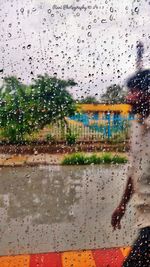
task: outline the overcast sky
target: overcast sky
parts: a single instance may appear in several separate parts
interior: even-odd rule
[[[150,66],[150,29],[150,24],[149,20],[150,12],[150,0],[144,0],[83,0],[0,0],[0,25],[1,59],[0,61],[1,77],[8,75],[15,75],[21,78],[24,82],[28,83],[39,74],[47,73],[52,76],[57,74],[57,77],[65,79],[72,78],[78,83],[78,86],[70,89],[75,97],[90,95],[95,95],[99,98],[100,94],[105,90],[107,86],[113,83],[123,84],[127,76],[135,71],[136,45],[136,40],[142,40],[145,45],[144,64],[145,68]]]

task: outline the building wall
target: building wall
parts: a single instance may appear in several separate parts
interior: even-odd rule
[[[78,111],[81,112],[88,113],[89,115],[98,112],[101,117],[101,113],[102,114],[106,112],[116,113],[117,112],[121,114],[123,116],[124,116],[128,115],[131,111],[131,106],[127,104],[116,104],[112,105],[106,104],[82,104],[78,105]]]

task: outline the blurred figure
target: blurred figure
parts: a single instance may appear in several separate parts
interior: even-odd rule
[[[136,225],[139,230],[139,234],[137,239],[134,243],[131,251],[129,255],[123,264],[123,267],[150,267],[150,69],[142,70],[142,61],[139,60],[142,59],[143,47],[140,43],[140,48],[142,51],[138,50],[137,57],[137,66],[138,70],[133,76],[128,79],[127,84],[128,89],[127,102],[131,104],[133,113],[136,114],[136,119],[133,123],[131,130],[131,157],[132,155],[131,166],[128,172],[128,177],[126,187],[124,192],[120,203],[116,209],[113,213],[111,223],[115,231],[116,228],[121,229],[121,220],[124,215],[126,210],[127,205],[133,194],[134,198],[134,202],[136,210]]]
[[[128,80],[127,85],[129,89],[129,92],[127,96],[127,100],[132,106],[132,112],[137,115],[137,120],[133,122],[131,133],[131,149],[132,159],[131,168],[129,168],[127,185],[121,201],[119,205],[112,215],[112,220],[111,222],[114,229],[118,228],[119,230],[121,227],[121,219],[125,213],[127,204],[134,193],[134,201],[136,209],[136,213],[137,217],[136,224],[139,229],[140,229],[138,238],[135,242],[133,246],[132,250],[129,256],[126,260],[123,265],[125,267],[129,266],[136,267],[150,267],[150,70],[144,70],[137,73],[132,77]]]

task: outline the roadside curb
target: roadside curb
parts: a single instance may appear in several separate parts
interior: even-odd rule
[[[71,251],[67,252],[55,252],[39,254],[24,255],[12,256],[1,256],[0,259],[0,267],[109,267],[121,267],[122,264],[125,258],[129,253],[131,249],[130,247],[125,247],[123,248],[100,249],[94,250]]]
[[[32,167],[37,166],[43,165],[41,166],[57,165],[61,165],[61,163],[65,156],[69,154],[68,153],[64,154],[50,154],[46,153],[48,154],[24,155],[18,155],[0,154],[0,167],[24,167],[28,166]],[[116,153],[111,152],[111,154],[124,155],[125,155],[128,157],[126,153]],[[94,154],[98,154],[103,152],[96,152],[98,153],[94,153]],[[92,153],[87,153],[90,154]]]

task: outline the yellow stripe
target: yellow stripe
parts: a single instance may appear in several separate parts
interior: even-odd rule
[[[123,248],[120,248],[121,251],[124,257],[127,257],[129,254],[131,250],[131,247],[127,247]]]
[[[62,266],[65,267],[96,267],[96,265],[91,251],[81,251],[76,252],[68,252],[62,253]]]
[[[30,256],[28,255],[25,255],[21,256],[12,256],[0,257],[0,267],[29,267],[30,261]]]

